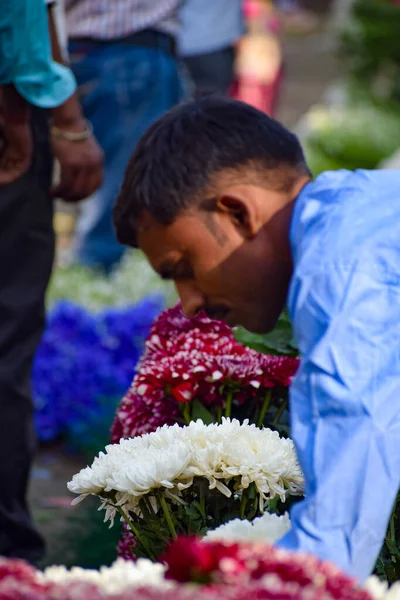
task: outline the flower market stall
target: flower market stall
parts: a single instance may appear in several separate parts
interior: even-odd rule
[[[274,332],[261,337],[239,329],[235,330],[201,315],[188,322],[178,306],[161,311],[174,303],[175,295],[155,278],[138,253],[132,253],[110,279],[78,267],[57,272],[50,289],[48,326],[34,368],[34,388],[38,434],[43,441],[64,437],[72,448],[88,457],[89,465],[74,475],[68,488],[86,507],[84,529],[98,505],[105,522],[103,535],[108,536],[107,527],[123,523],[123,535],[115,552],[120,557],[113,566],[94,570],[51,566],[42,573],[16,561],[0,561],[0,598],[73,600],[85,597],[96,599],[153,598],[163,599],[232,598],[321,599],[400,600],[399,583],[390,588],[373,577],[363,587],[340,573],[336,568],[304,555],[295,556],[269,547],[290,529],[289,508],[303,496],[303,478],[290,436],[288,390],[300,362],[289,319],[283,314]],[[343,49],[353,60],[343,103],[314,109],[305,117],[305,142],[313,173],[332,168],[375,167],[397,150],[400,133],[397,87],[398,52],[393,41],[393,60],[389,65],[375,58],[368,66],[356,61],[365,52],[367,42],[400,8],[388,1],[371,0],[353,3],[351,27],[343,36]],[[398,501],[377,566],[377,575],[391,583],[400,578]],[[376,83],[370,93],[360,80],[372,77]],[[90,495],[97,503],[96,508],[87,501]]]

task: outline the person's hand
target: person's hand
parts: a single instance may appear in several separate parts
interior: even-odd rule
[[[23,175],[30,167],[32,155],[32,137],[29,122],[13,123],[6,121],[1,125],[0,134],[0,185],[3,186],[11,183]]]
[[[68,202],[77,202],[88,197],[101,186],[103,178],[103,153],[95,138],[92,135],[86,139],[78,142],[70,141],[61,137],[51,136],[51,143],[53,154],[60,164],[60,179],[58,184],[53,187],[52,194],[54,197],[58,197]],[[82,124],[80,131],[83,131]],[[79,130],[75,129],[78,134]]]
[[[23,175],[29,169],[31,162],[33,145],[30,124],[30,111],[29,107],[25,101],[11,85],[0,86],[0,185],[8,185]]]

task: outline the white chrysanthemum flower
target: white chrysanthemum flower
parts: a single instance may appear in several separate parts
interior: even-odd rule
[[[191,459],[191,452],[187,445],[181,441],[175,440],[163,449],[149,447],[141,457],[137,456],[132,460],[117,465],[115,470],[108,478],[106,491],[116,490],[136,497],[140,497],[158,488],[174,488],[179,480],[185,483],[192,478],[188,473],[187,468]]]
[[[273,544],[287,533],[291,526],[289,517],[287,513],[281,517],[274,514],[266,513],[262,516],[257,518],[252,521],[237,519],[231,521],[206,534],[205,540],[210,541],[258,542]]]
[[[254,482],[260,495],[260,508],[262,504],[262,499],[272,498],[278,495],[284,502],[287,492],[297,494],[302,493],[303,483],[303,476],[296,456],[293,441],[281,438],[278,433],[267,429],[260,429],[253,425],[244,424],[240,427],[231,429],[232,435],[227,434],[231,423],[223,424],[224,431],[226,435],[224,446],[222,477],[241,477],[241,487],[246,488]]]
[[[166,567],[159,563],[154,563],[146,559],[140,559],[135,563],[131,561],[126,561],[122,559],[117,559],[111,567],[102,567],[98,570],[85,569],[78,567],[74,567],[70,570],[62,566],[54,566],[50,567],[45,570],[41,579],[44,581],[60,584],[67,584],[83,582],[95,584],[105,594],[115,594],[122,593],[125,589],[144,586],[161,588],[165,589],[174,585],[164,578]]]
[[[78,473],[74,475],[72,479],[67,485],[68,489],[73,493],[80,496],[72,502],[75,504],[90,494],[100,494],[104,489],[107,484],[107,479],[109,474],[110,462],[107,458],[107,455],[101,452],[98,457],[95,458],[92,466],[84,468]]]
[[[375,576],[370,576],[366,581],[364,586],[365,588],[375,600],[400,600],[400,582],[395,582],[389,589],[388,583],[380,580]]]
[[[260,509],[264,500],[278,495],[284,500],[287,493],[298,494],[302,492],[303,478],[292,441],[280,438],[279,434],[268,429],[259,429],[246,421],[242,424],[237,420],[223,419],[222,424],[205,425],[200,419],[184,427],[165,425],[154,432],[130,439],[123,439],[117,444],[110,445],[94,460],[93,464],[74,476],[68,487],[71,491],[84,497],[89,494],[96,494],[105,499],[102,507],[107,509],[106,519],[115,517],[115,509],[106,506],[111,494],[115,504],[137,513],[140,498],[147,494],[151,498],[160,487],[171,498],[180,501],[181,491],[191,486],[195,477],[207,479],[210,489],[215,489],[229,497],[231,492],[227,485],[234,478],[236,489],[246,489],[253,482],[260,496]]]

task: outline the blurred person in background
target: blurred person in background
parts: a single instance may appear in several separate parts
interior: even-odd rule
[[[272,3],[265,0],[245,0],[243,4],[244,14],[246,19],[247,33],[241,40],[238,46],[236,62],[236,73],[235,84],[232,89],[232,95],[238,99],[272,116],[275,112],[283,74],[283,63],[280,36],[280,24],[277,12]]]
[[[181,23],[181,32],[179,38],[179,52],[182,57],[190,75],[197,93],[206,92],[215,92],[226,94],[230,88],[234,79],[235,51],[237,43],[244,33],[244,21],[242,9],[242,0],[186,0],[182,6],[180,13]]]
[[[104,184],[83,206],[77,225],[75,251],[77,260],[82,264],[109,272],[120,260],[125,249],[117,242],[112,223],[112,210],[126,166],[137,141],[150,124],[179,101],[183,95],[176,53],[176,37],[179,26],[178,10],[181,0],[106,0],[100,4],[97,0],[65,0],[67,32],[70,44],[71,65],[78,82],[84,114],[93,124],[95,134],[105,154]]]
[[[23,558],[36,563],[44,555],[44,542],[32,523],[26,499],[29,475],[35,448],[33,409],[30,384],[32,363],[44,326],[44,298],[52,267],[54,249],[53,214],[53,196],[57,195],[67,201],[76,202],[94,191],[102,181],[102,153],[92,136],[90,124],[84,120],[75,92],[75,82],[70,70],[52,60],[46,7],[43,0],[11,0],[0,16],[0,111],[1,119],[0,142],[0,279],[1,283],[0,342],[0,555]],[[62,59],[50,7],[50,28],[55,60]],[[51,191],[53,155],[60,164],[60,182]],[[52,109],[52,123],[49,131],[48,112],[44,109]]]

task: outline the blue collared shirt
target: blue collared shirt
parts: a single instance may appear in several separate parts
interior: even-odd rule
[[[287,549],[304,551],[333,562],[350,574],[362,580],[372,571],[383,542],[400,481],[400,171],[350,171],[326,172],[304,188],[296,202],[291,227],[291,241],[294,263],[294,271],[288,299],[289,309],[302,359],[301,367],[291,387],[291,419],[292,433],[306,480],[305,498],[292,509],[292,529],[277,545]]]
[[[0,84],[13,84],[22,97],[32,105],[44,108],[50,108],[60,105],[72,95],[76,86],[74,78],[70,70],[52,60],[47,18],[47,10],[44,0],[2,0],[2,9],[0,13]]]

